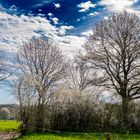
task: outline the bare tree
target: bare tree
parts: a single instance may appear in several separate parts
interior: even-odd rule
[[[0,82],[5,80],[9,77],[11,76],[13,69],[12,68],[12,64],[8,63],[8,59],[10,58],[6,58],[8,57],[4,54],[6,53],[4,50],[0,49]]]
[[[48,39],[47,40],[39,39],[33,39],[28,43],[24,43],[24,45],[20,47],[18,54],[17,60],[18,60],[20,69],[24,74],[29,76],[32,80],[35,88],[37,92],[37,102],[36,127],[37,131],[43,130],[45,119],[45,104],[46,106],[48,100],[51,96],[53,92],[53,89],[63,77],[63,72],[65,68],[64,59],[64,58],[60,50],[54,45],[52,40]]]
[[[83,60],[88,62],[90,64],[91,68],[97,71],[98,71],[99,75],[98,76],[99,80],[97,84],[98,85],[106,87],[108,90],[112,91],[114,90],[122,99],[122,112],[123,126],[125,129],[128,124],[128,112],[129,108],[128,106],[130,101],[140,98],[140,22],[139,18],[134,14],[136,13],[129,13],[126,11],[122,11],[124,12],[114,14],[109,17],[108,16],[108,20],[104,20],[100,22],[93,28],[93,32],[90,36],[87,42],[84,46],[85,49],[87,54],[83,57]]]
[[[12,86],[13,86],[12,94],[15,98],[18,104],[19,104],[19,108],[18,119],[22,122],[21,129],[22,133],[24,133],[28,131],[29,131],[30,127],[32,127],[31,123],[33,123],[33,113],[34,113],[32,109],[34,108],[31,108],[35,105],[36,101],[36,91],[30,78],[31,77],[29,77],[25,75],[21,75],[20,77],[16,79],[16,82],[15,80]]]
[[[67,86],[71,91],[73,93],[79,93],[80,96],[82,93],[91,91],[91,81],[94,79],[90,79],[94,77],[93,74],[95,73],[91,73],[91,72],[88,68],[88,67],[85,62],[84,62],[77,58],[74,59],[76,60],[70,60],[68,64],[67,69],[65,72],[65,78],[66,82],[65,82]]]

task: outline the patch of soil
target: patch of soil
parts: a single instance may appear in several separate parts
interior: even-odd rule
[[[8,140],[12,139],[17,138],[22,134],[18,132],[0,132],[0,140]]]

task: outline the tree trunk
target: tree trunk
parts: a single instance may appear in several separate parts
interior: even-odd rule
[[[37,109],[36,120],[36,132],[42,132],[44,130],[45,120],[44,110],[44,106],[43,105],[39,105],[38,107],[37,105]]]
[[[36,111],[37,111],[36,114],[36,127],[35,125],[36,129],[36,132],[42,132],[44,130],[45,120],[45,108],[44,101],[43,103],[41,98],[43,97],[39,97],[38,102],[37,108]]]
[[[129,122],[128,120],[129,110],[129,102],[130,102],[129,98],[125,97],[122,97],[122,128],[126,130],[127,128],[128,130],[128,126]]]

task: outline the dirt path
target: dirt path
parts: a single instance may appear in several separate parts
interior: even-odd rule
[[[18,138],[21,134],[18,132],[0,132],[0,140],[9,140],[14,138]]]

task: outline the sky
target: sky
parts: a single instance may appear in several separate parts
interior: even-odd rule
[[[14,53],[17,49],[23,42],[28,40],[34,37],[51,37],[57,45],[62,51],[64,55],[71,58],[80,50],[82,50],[82,46],[86,40],[95,24],[102,20],[106,20],[109,15],[115,12],[121,12],[122,10],[126,10],[129,12],[135,12],[140,17],[140,0],[0,0],[0,47],[7,59],[8,63],[12,63],[8,58],[14,55]],[[12,97],[10,94],[10,88],[7,83],[0,86],[0,104],[7,104],[13,102]],[[11,76],[10,79],[14,79],[14,76]]]

